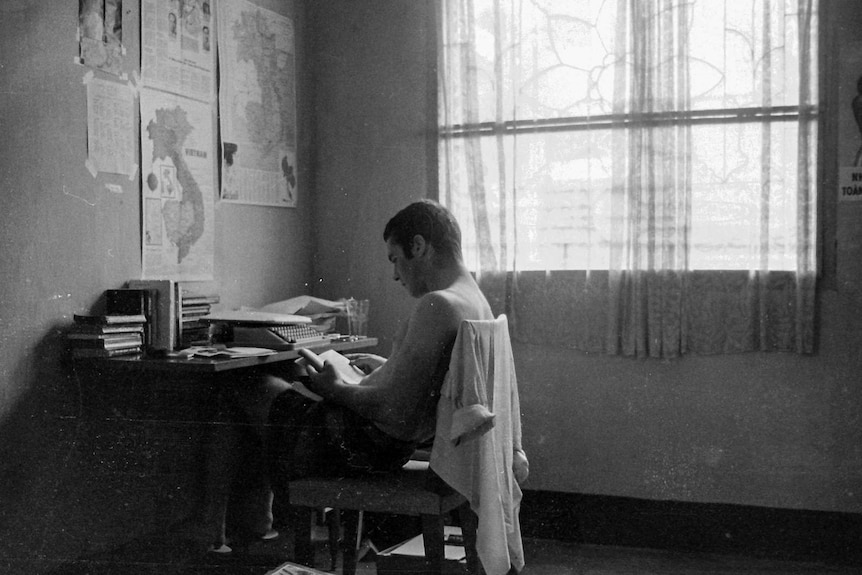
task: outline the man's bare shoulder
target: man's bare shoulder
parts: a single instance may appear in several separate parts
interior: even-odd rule
[[[415,322],[427,329],[434,328],[448,330],[459,325],[462,313],[458,300],[448,290],[441,290],[427,293],[420,297],[415,307],[411,322]]]
[[[493,319],[493,315],[486,299],[475,283],[471,281],[457,282],[446,289],[429,292],[420,298],[419,307],[427,306],[433,315],[438,317],[438,319],[456,327],[464,320]]]

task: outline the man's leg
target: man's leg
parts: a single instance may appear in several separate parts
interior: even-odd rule
[[[205,539],[211,550],[222,553],[232,551],[226,544],[225,526],[227,509],[232,484],[241,464],[242,444],[242,416],[221,389],[219,396],[219,408],[209,429],[205,450],[205,466],[204,489],[201,533],[195,535]]]
[[[235,381],[225,383],[219,398],[219,414],[211,429],[210,438],[206,447],[206,470],[204,504],[204,529],[208,535],[211,548],[216,551],[231,552],[226,543],[226,523],[229,503],[233,497],[237,505],[233,508],[240,511],[237,518],[243,529],[261,536],[272,537],[272,495],[267,474],[265,454],[265,428],[269,407],[276,396],[291,386],[286,380],[258,373],[249,373]],[[233,495],[233,489],[244,484],[248,487]],[[258,477],[247,477],[253,473]]]
[[[240,475],[234,484],[235,490],[231,507],[232,517],[236,519],[241,530],[258,537],[268,539],[276,537],[278,533],[273,528],[273,496],[269,474],[269,467],[266,449],[266,434],[270,408],[275,398],[290,388],[290,383],[282,378],[267,374],[255,378],[234,389],[235,403],[242,411],[248,423],[251,438]]]

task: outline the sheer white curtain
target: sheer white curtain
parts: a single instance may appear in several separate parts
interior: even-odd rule
[[[443,0],[440,4],[439,70],[440,199],[454,211],[464,229],[465,254],[489,293],[513,318],[517,337],[538,343],[567,342],[580,350],[671,358],[685,352],[714,353],[753,350],[813,351],[816,217],[815,171],[817,83],[817,4],[815,0],[604,0]]]

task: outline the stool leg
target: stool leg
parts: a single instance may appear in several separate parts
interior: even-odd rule
[[[359,511],[351,510],[342,510],[343,515],[342,522],[344,529],[344,534],[342,544],[342,571],[343,575],[355,575],[357,563],[357,556],[356,541],[359,531]]]
[[[476,533],[478,525],[478,516],[471,510],[469,502],[466,502],[458,508],[458,512],[462,530],[463,543],[465,548],[467,572],[470,575],[485,575],[478,558],[476,547]]]
[[[422,515],[421,517],[425,554],[425,572],[429,575],[442,575],[444,556],[444,519],[442,515]]]
[[[330,557],[330,570],[334,572],[336,568],[338,552],[341,544],[341,513],[339,509],[335,508],[331,508],[328,512],[327,522]]]

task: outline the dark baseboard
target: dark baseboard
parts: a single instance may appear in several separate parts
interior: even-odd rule
[[[862,514],[770,508],[739,505],[645,500],[632,498],[530,490],[524,492],[520,515],[521,530],[524,537],[536,537],[592,544],[735,554],[763,558],[822,562],[846,565],[862,565]]]

